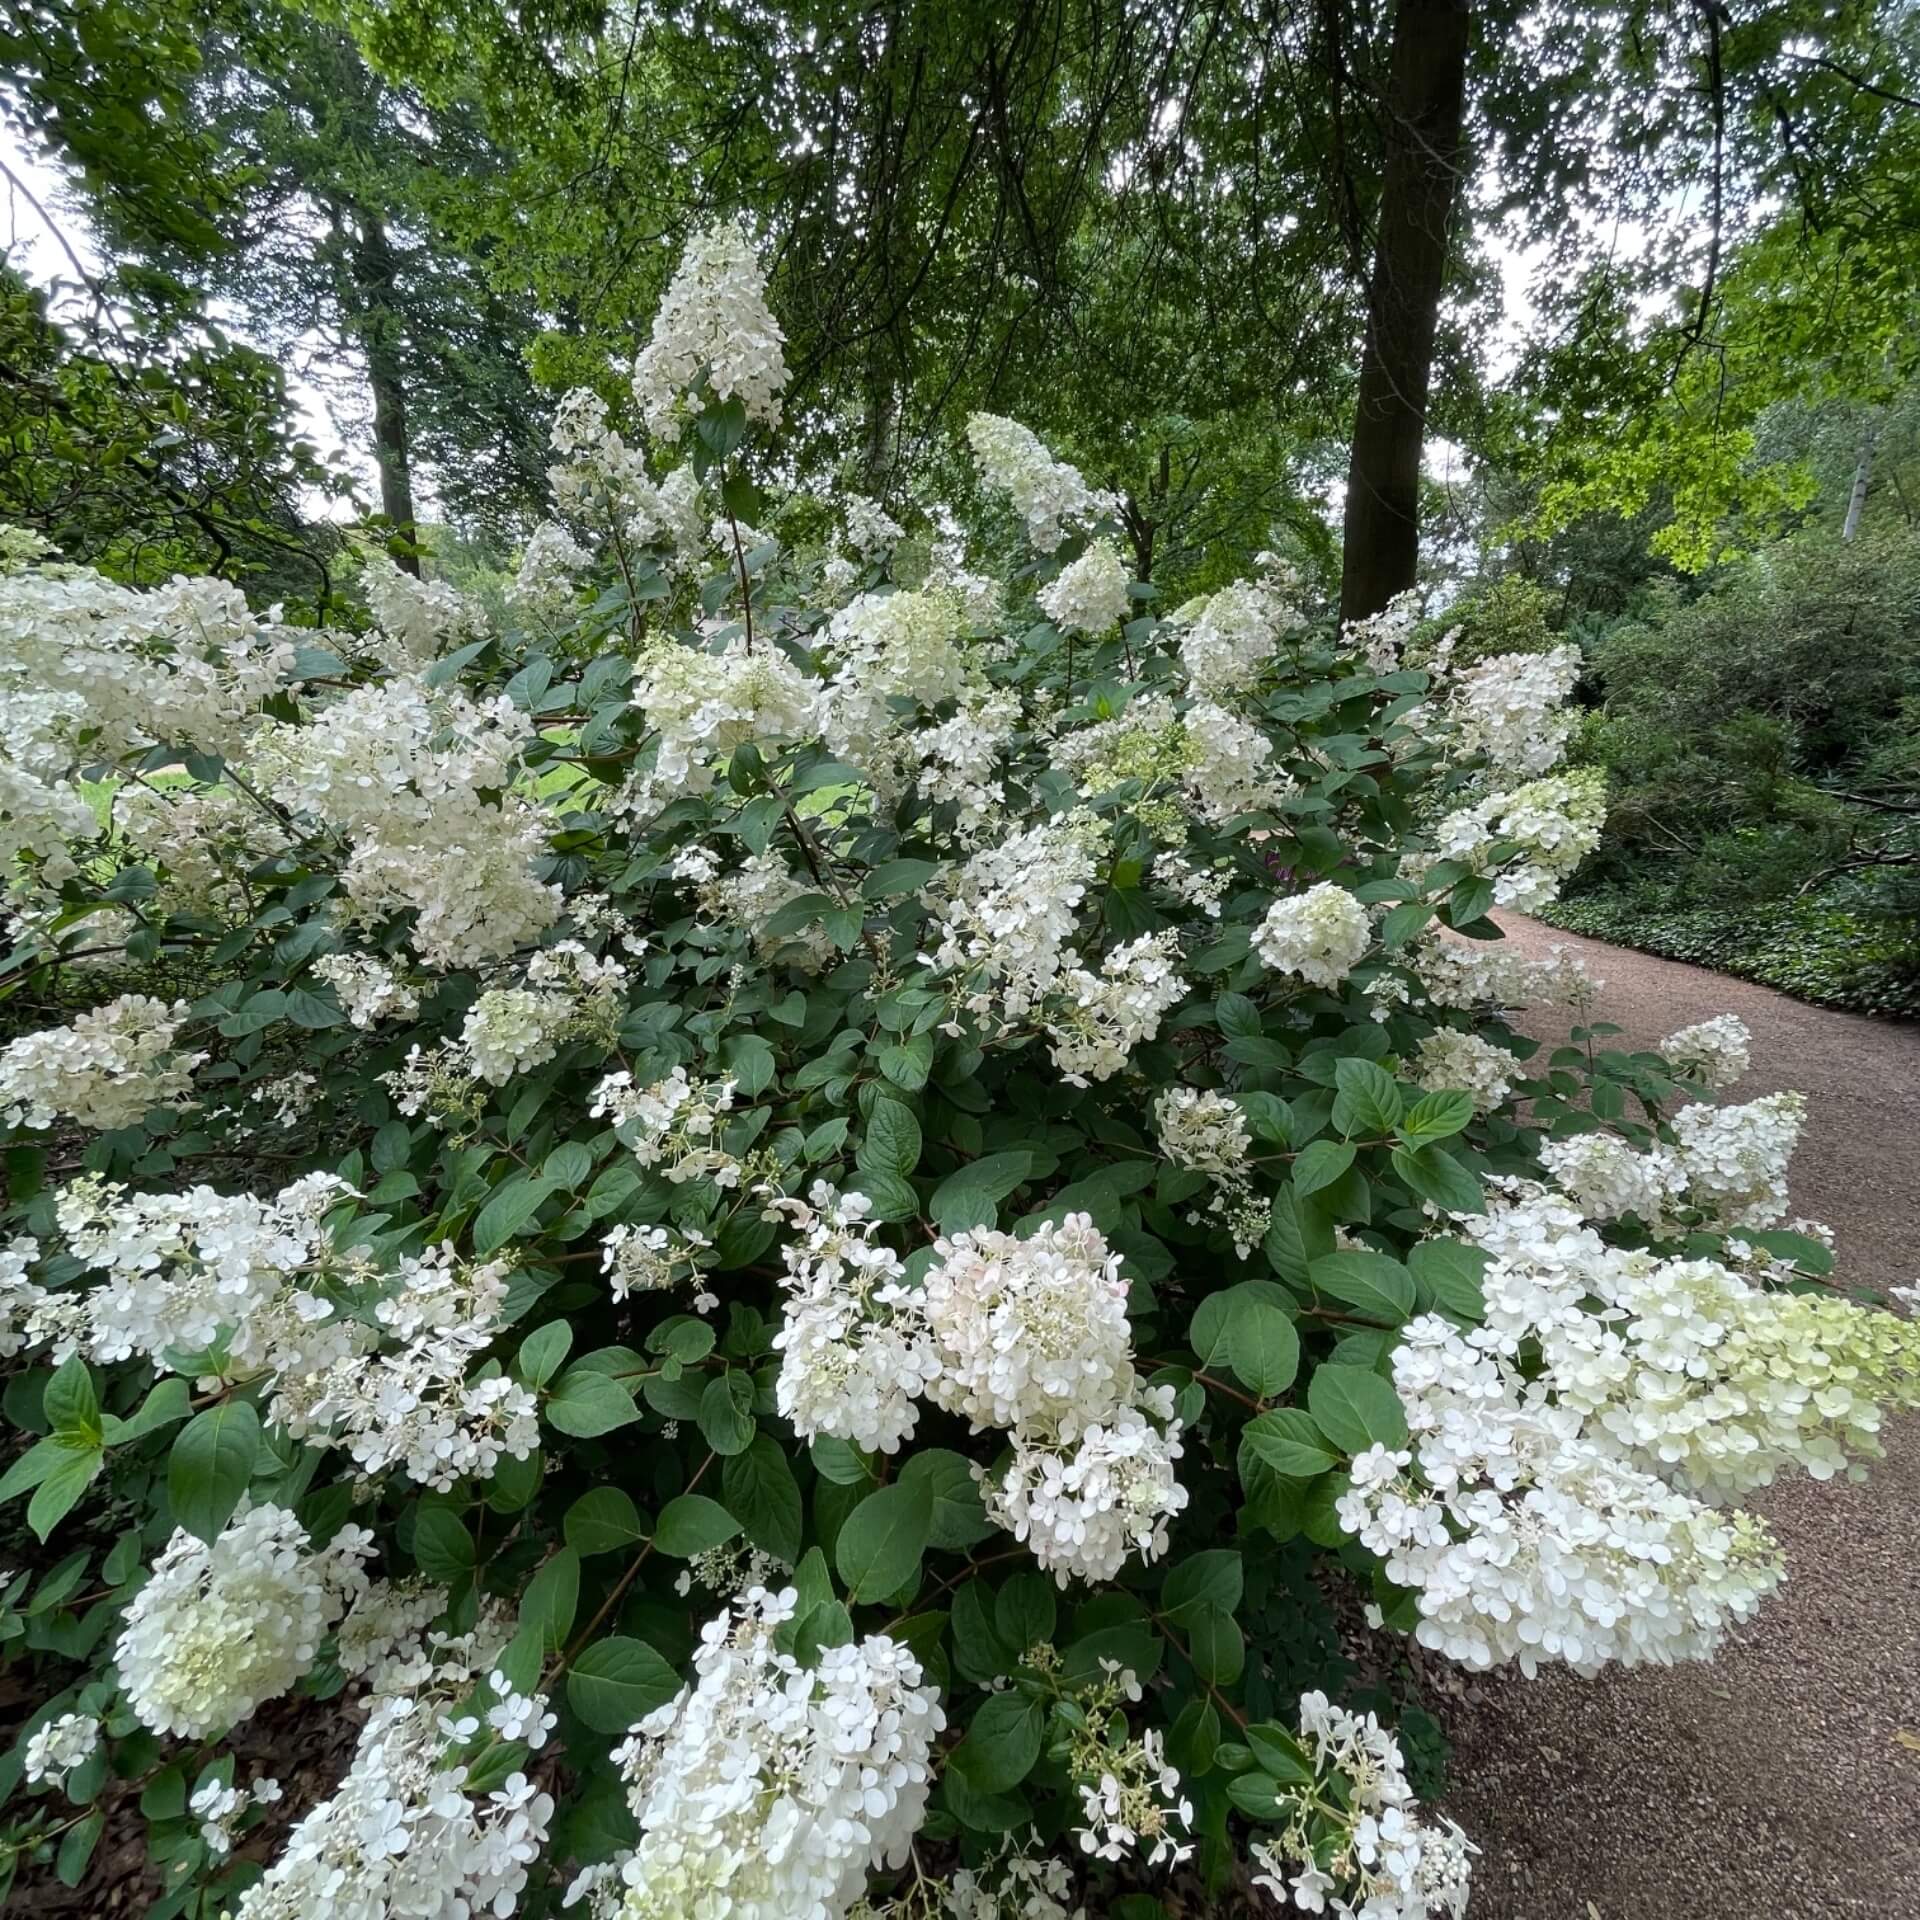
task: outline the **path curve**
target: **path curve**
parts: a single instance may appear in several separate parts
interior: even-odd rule
[[[1920,1915],[1920,1419],[1907,1419],[1890,1435],[1889,1456],[1865,1486],[1788,1483],[1758,1499],[1785,1547],[1789,1582],[1714,1663],[1580,1679],[1563,1673],[1533,1682],[1503,1675],[1477,1679],[1447,1719],[1456,1744],[1448,1810],[1480,1846],[1470,1920],[1913,1920]],[[1920,1028],[1811,1007],[1749,983],[1503,916],[1509,939],[1529,954],[1571,947],[1604,983],[1596,1016],[1625,1028],[1619,1046],[1649,1046],[1674,1029],[1721,1012],[1737,1012],[1754,1032],[1753,1071],[1732,1098],[1797,1087],[1809,1095],[1810,1117],[1790,1174],[1795,1210],[1835,1224],[1840,1273],[1877,1288],[1920,1279]],[[1542,1019],[1536,1037],[1562,1038]]]

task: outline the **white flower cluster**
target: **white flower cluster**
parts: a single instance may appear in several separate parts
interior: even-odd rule
[[[575,389],[563,396],[556,409],[550,442],[561,458],[546,473],[558,505],[588,525],[606,531],[614,540],[653,549],[669,569],[686,566],[705,555],[706,531],[699,505],[697,478],[690,463],[674,469],[656,486],[649,474],[644,456],[609,425],[606,403],[590,389]]]
[[[1411,1068],[1414,1083],[1432,1091],[1455,1090],[1471,1094],[1477,1113],[1486,1114],[1498,1108],[1523,1070],[1514,1054],[1476,1034],[1454,1028],[1437,1028],[1420,1039]]]
[[[101,1723],[96,1716],[67,1712],[41,1725],[29,1738],[24,1755],[24,1777],[28,1785],[43,1784],[63,1788],[67,1775],[88,1761],[98,1748]]]
[[[1549,1191],[1524,1185],[1469,1225],[1472,1236],[1497,1257],[1486,1278],[1487,1323],[1477,1340],[1509,1356],[1529,1342],[1538,1348],[1559,1401],[1590,1416],[1611,1440],[1664,1477],[1716,1498],[1770,1483],[1782,1468],[1799,1468],[1822,1480],[1852,1469],[1851,1456],[1878,1457],[1882,1408],[1911,1406],[1920,1392],[1920,1328],[1832,1295],[1777,1291],[1744,1277],[1730,1262],[1679,1259],[1607,1246],[1573,1206]]]
[[[375,1318],[382,1333],[400,1344],[369,1357],[353,1352],[324,1366],[279,1375],[270,1413],[290,1434],[316,1445],[344,1445],[369,1476],[398,1466],[418,1483],[446,1491],[463,1477],[490,1478],[504,1455],[522,1460],[540,1444],[536,1398],[527,1388],[489,1367],[469,1381],[469,1369],[499,1331],[510,1269],[501,1259],[477,1265],[458,1259],[450,1242],[400,1260],[394,1290],[376,1304]]]
[[[817,730],[819,690],[773,645],[749,649],[743,636],[715,652],[664,638],[642,653],[635,667],[631,700],[659,736],[652,773],[636,776],[630,803],[636,811],[647,811],[662,799],[711,790],[717,763],[750,742],[807,738]]]
[[[1769,1227],[1785,1217],[1788,1207],[1786,1180],[1788,1166],[1806,1119],[1806,1099],[1796,1092],[1781,1092],[1741,1105],[1717,1108],[1691,1104],[1674,1114],[1675,1150],[1691,1202],[1714,1222],[1726,1226]]]
[[[247,1813],[279,1802],[283,1795],[279,1781],[266,1777],[256,1777],[247,1788],[234,1787],[214,1777],[197,1788],[189,1802],[189,1810],[200,1823],[200,1839],[211,1855],[222,1858],[231,1852],[234,1838]]]
[[[1073,963],[1068,945],[1075,928],[1074,913],[1094,879],[1096,854],[1106,831],[1091,815],[1069,814],[1043,823],[973,855],[951,878],[952,896],[942,907],[939,926],[943,939],[929,962],[938,971],[963,969],[968,979],[1000,984],[999,1006],[1007,1022],[1020,1021],[1053,989],[1063,968]],[[969,1012],[986,1013],[993,1005],[993,995],[976,987],[963,1000]]]
[[[664,1227],[643,1227],[620,1223],[609,1229],[602,1242],[602,1271],[608,1276],[610,1297],[619,1302],[631,1294],[671,1289],[694,1275],[699,1251],[712,1243],[698,1231],[677,1232]]]
[[[1127,781],[1139,782],[1143,790],[1132,811],[1162,842],[1176,846],[1187,839],[1187,824],[1179,805],[1158,795],[1176,789],[1199,817],[1219,826],[1241,813],[1275,807],[1291,787],[1290,778],[1274,766],[1272,744],[1265,733],[1235,713],[1210,701],[1199,701],[1180,714],[1166,695],[1146,692],[1136,697],[1122,714],[1063,736],[1054,746],[1054,764],[1073,774],[1082,795],[1094,799]]]
[[[283,851],[289,843],[286,831],[268,810],[233,786],[165,788],[129,781],[113,794],[113,830],[125,849],[123,857],[137,860],[155,873],[159,889],[145,910],[150,917],[172,912],[221,917],[246,914],[245,876],[257,865]]]
[[[919,1398],[932,1387],[939,1369],[919,1297],[903,1287],[904,1267],[897,1253],[876,1240],[869,1199],[856,1191],[837,1196],[825,1182],[815,1182],[807,1202],[775,1196],[769,1200],[768,1213],[785,1217],[800,1235],[782,1246],[787,1295],[782,1324],[772,1344],[783,1357],[775,1389],[778,1409],[801,1437],[830,1434],[870,1451],[894,1453],[916,1428]]]
[[[1182,1454],[1180,1423],[1174,1417],[1172,1388],[1137,1388],[1135,1402],[1114,1408],[1066,1444],[1014,1434],[1014,1459],[1001,1477],[983,1482],[983,1500],[988,1516],[1030,1547],[1037,1563],[1064,1588],[1075,1577],[1095,1583],[1113,1580],[1132,1551],[1149,1563],[1168,1549],[1168,1521],[1186,1507],[1189,1498],[1175,1471]]]
[[[241,748],[263,702],[280,688],[294,661],[293,638],[274,608],[263,621],[251,612],[240,589],[224,581],[178,576],[147,592],[118,586],[89,568],[56,564],[16,567],[0,574],[0,746],[8,760],[51,787],[65,787],[76,761],[113,759],[158,745],[229,754]]]
[[[617,1755],[642,1837],[620,1864],[617,1898],[609,1875],[595,1875],[609,1895],[599,1909],[627,1920],[683,1920],[698,1914],[728,1915],[730,1920],[840,1920],[862,1894],[872,1868],[902,1865],[927,1807],[933,1742],[946,1725],[936,1692],[907,1648],[881,1633],[821,1651],[807,1668],[776,1646],[777,1631],[794,1616],[798,1594],[790,1587],[776,1594],[754,1588],[702,1630],[693,1684],[643,1722]]]
[[[1055,459],[1031,431],[1008,418],[977,412],[966,423],[967,437],[987,487],[1007,495],[1015,511],[1024,518],[1029,541],[1038,553],[1052,553],[1059,547],[1070,526],[1088,526],[1112,510],[1112,497],[1090,488],[1077,468]]]
[[[31,1318],[34,1336],[54,1338],[57,1352],[77,1350],[108,1364],[140,1356],[163,1369],[224,1339],[230,1375],[300,1373],[352,1351],[355,1334],[321,1294],[321,1280],[338,1262],[320,1218],[353,1191],[332,1174],[309,1175],[271,1199],[194,1187],[177,1194],[134,1193],[91,1177],[71,1182],[59,1195],[55,1215],[72,1255],[105,1277],[94,1287],[48,1295]]]
[[[1300,894],[1276,899],[1254,935],[1254,948],[1264,965],[1275,972],[1296,976],[1317,987],[1332,988],[1344,980],[1368,949],[1372,935],[1367,909],[1345,888],[1326,880]]]
[[[363,1529],[344,1526],[327,1546],[315,1549],[292,1512],[266,1504],[239,1512],[212,1545],[177,1529],[128,1609],[114,1656],[131,1710],[150,1731],[197,1740],[223,1731],[290,1688],[306,1673],[351,1596],[367,1583],[361,1563],[373,1550],[373,1536]]]
[[[1354,1715],[1312,1691],[1299,1700],[1300,1753],[1314,1775],[1308,1784],[1283,1783],[1280,1792],[1291,1813],[1278,1838],[1254,1844],[1255,1885],[1307,1913],[1331,1912],[1342,1920],[1427,1920],[1440,1915],[1459,1920],[1467,1908],[1474,1850],[1456,1823],[1422,1821],[1397,1740],[1372,1714]]]
[[[1240,1258],[1245,1259],[1263,1238],[1271,1221],[1272,1202],[1255,1189],[1250,1163],[1251,1141],[1245,1111],[1230,1095],[1181,1086],[1166,1090],[1155,1100],[1154,1121],[1162,1151],[1172,1164],[1210,1176],[1211,1191],[1205,1214],[1194,1218],[1221,1217],[1230,1233]]]
[[[1058,996],[1049,1006],[1047,1021],[1053,1063],[1068,1084],[1085,1087],[1090,1080],[1105,1080],[1125,1069],[1135,1046],[1156,1036],[1163,1016],[1183,999],[1189,986],[1176,970],[1179,951],[1177,934],[1163,933],[1142,936],[1107,953],[1097,975],[1080,966],[1070,966],[1060,978]]]
[[[1097,637],[1127,619],[1130,608],[1131,572],[1113,542],[1101,540],[1091,543],[1080,557],[1069,563],[1036,596],[1041,609],[1056,628]]]
[[[293,1828],[273,1866],[238,1898],[233,1920],[469,1920],[470,1915],[511,1915],[546,1842],[554,1800],[519,1771],[482,1797],[468,1787],[469,1765],[448,1754],[450,1734],[466,1731],[449,1713],[473,1691],[506,1634],[490,1619],[479,1634],[454,1640],[435,1635],[430,1646],[395,1658],[382,1675],[349,1768],[330,1798],[317,1805]],[[536,1714],[544,1703],[537,1698],[526,1703]]]
[[[931,1396],[939,1406],[967,1418],[975,1431],[996,1427],[1069,1440],[1131,1397],[1135,1383],[1122,1263],[1086,1214],[1071,1214],[1023,1239],[985,1227],[936,1240],[935,1260],[924,1281],[924,1308],[939,1355]]]
[[[666,1179],[677,1185],[704,1178],[723,1188],[739,1185],[740,1163],[716,1143],[723,1116],[733,1108],[735,1083],[731,1077],[700,1083],[691,1082],[683,1065],[676,1065],[665,1079],[635,1090],[630,1073],[620,1072],[606,1076],[597,1084],[588,1112],[594,1117],[610,1118],[643,1167],[658,1167]]]
[[[188,1017],[188,1005],[131,993],[80,1014],[68,1025],[19,1036],[0,1050],[0,1127],[48,1128],[64,1116],[96,1130],[133,1126],[155,1107],[183,1105],[192,1095],[192,1070],[208,1056],[176,1050],[173,1042]]]
[[[423,664],[485,631],[485,615],[448,583],[419,577],[402,569],[389,555],[376,549],[363,555],[360,577],[362,591],[381,636],[397,645],[396,665]]]
[[[1341,632],[1342,644],[1362,656],[1371,671],[1380,674],[1392,673],[1400,666],[1404,649],[1421,616],[1420,596],[1417,589],[1408,589],[1394,596],[1380,613],[1344,623]]]
[[[1555,943],[1544,958],[1530,958],[1504,943],[1476,943],[1435,933],[1413,947],[1407,961],[1427,999],[1439,1006],[1465,1011],[1483,1008],[1587,1007],[1603,983],[1591,977],[1578,953]]]
[[[998,820],[1007,798],[999,771],[1020,716],[1018,696],[1005,690],[967,697],[949,719],[910,732],[906,741],[919,760],[918,785],[923,798],[933,805],[950,804],[956,808],[958,837],[970,845]]]
[[[916,591],[877,591],[862,595],[833,616],[824,648],[835,663],[832,678],[820,696],[819,731],[836,758],[860,768],[880,795],[895,798],[928,751],[906,719],[906,709],[929,709],[979,693],[978,662],[970,658],[966,644],[969,616],[963,597],[952,588],[929,587]]]
[[[628,969],[615,959],[596,957],[577,941],[562,941],[535,953],[528,962],[524,987],[491,989],[481,995],[467,1013],[460,1038],[468,1070],[478,1079],[500,1086],[520,1072],[551,1059],[566,1039],[597,1027],[609,1033],[617,1021],[620,1000],[628,984]]]
[[[877,502],[856,493],[842,496],[841,509],[846,545],[860,561],[871,564],[883,558],[903,538],[904,528]]]
[[[1634,1214],[1651,1231],[1659,1231],[1670,1209],[1684,1196],[1687,1181],[1676,1156],[1663,1146],[1643,1153],[1615,1134],[1593,1132],[1544,1141],[1540,1160],[1549,1177],[1573,1200],[1587,1220],[1606,1221]]]
[[[1022,1240],[990,1228],[938,1238],[921,1297],[938,1367],[927,1396],[979,1428],[1005,1428],[1013,1441],[1014,1459],[1002,1475],[983,1481],[988,1516],[1009,1528],[1064,1588],[1071,1577],[1110,1580],[1134,1549],[1149,1560],[1167,1548],[1167,1520],[1187,1504],[1173,1467],[1182,1451],[1169,1390],[1143,1388],[1134,1370],[1121,1262],[1086,1215],[1072,1214]]]
[[[419,995],[384,961],[368,955],[341,952],[321,955],[311,965],[316,978],[333,987],[352,1026],[367,1030],[383,1020],[412,1018],[419,1010]]]
[[[690,240],[655,316],[650,342],[638,357],[632,379],[633,392],[649,431],[666,440],[677,436],[700,404],[702,387],[719,401],[740,400],[750,421],[777,427],[788,374],[782,350],[785,337],[767,305],[765,274],[752,241],[741,222],[722,220]]]
[[[1480,755],[1496,778],[1532,779],[1549,772],[1563,759],[1576,719],[1568,703],[1582,664],[1578,647],[1563,645],[1542,653],[1516,653],[1488,657],[1458,674],[1451,686],[1448,707],[1463,752]]]
[[[1492,872],[1495,902],[1526,913],[1551,902],[1578,864],[1598,846],[1605,813],[1604,775],[1592,770],[1548,776],[1508,792],[1500,792],[1443,818],[1435,832],[1435,857],[1461,862],[1474,872]],[[1511,847],[1517,851],[1495,858],[1496,847]]]
[[[1686,1027],[1666,1036],[1657,1049],[1673,1067],[1711,1090],[1724,1090],[1736,1084],[1749,1070],[1751,1058],[1751,1033],[1739,1016],[1726,1014]]]
[[[1282,636],[1300,628],[1303,620],[1290,601],[1267,582],[1238,582],[1177,610],[1173,621],[1185,629],[1180,642],[1181,658],[1194,689],[1213,696],[1252,687],[1272,659]]]
[[[1073,1875],[1065,1862],[1048,1855],[1012,1850],[976,1868],[957,1867],[942,1892],[944,1920],[1086,1920],[1085,1908],[1069,1904],[1074,1892]]]
[[[1484,1347],[1435,1314],[1403,1327],[1392,1370],[1412,1434],[1411,1448],[1370,1447],[1353,1462],[1351,1488],[1336,1504],[1341,1525],[1384,1561],[1389,1578],[1417,1593],[1419,1642],[1477,1670],[1513,1661],[1531,1676],[1543,1661],[1563,1661],[1585,1675],[1614,1660],[1626,1665],[1710,1657],[1731,1626],[1749,1617],[1781,1578],[1778,1557],[1764,1528],[1748,1514],[1720,1515],[1637,1464],[1571,1407],[1558,1405],[1508,1357]]]
[[[574,602],[577,577],[593,565],[592,555],[560,524],[549,519],[539,524],[527,542],[508,596],[511,602],[529,617],[545,621],[562,621]]]
[[[1232,870],[1224,867],[1201,869],[1185,854],[1174,848],[1157,853],[1151,867],[1152,880],[1185,905],[1196,909],[1209,919],[1220,919],[1224,899],[1233,884]]]
[[[533,869],[546,844],[540,809],[510,791],[533,725],[504,695],[478,705],[455,690],[429,688],[421,679],[402,676],[351,689],[301,727],[271,720],[259,732],[252,749],[256,773],[280,804],[349,837],[353,849],[344,875],[347,892],[360,918],[412,911],[410,942],[425,964],[444,968],[483,964],[532,941],[558,915],[560,889],[542,883]]]
[[[697,879],[702,913],[721,923],[739,927],[750,935],[756,952],[762,959],[794,965],[814,973],[832,965],[839,951],[832,940],[818,924],[780,933],[769,932],[768,924],[783,907],[819,889],[803,881],[775,851],[749,856],[725,871],[705,849],[688,848],[675,860],[674,877]]]

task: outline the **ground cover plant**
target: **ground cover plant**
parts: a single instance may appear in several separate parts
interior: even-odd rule
[[[1330,1597],[1356,1586],[1379,1628],[1474,1669],[1707,1658],[1781,1579],[1777,1548],[1739,1499],[1782,1473],[1858,1474],[1887,1409],[1920,1399],[1920,1336],[1837,1288],[1824,1232],[1789,1213],[1797,1096],[1731,1101],[1751,1037],[1723,1019],[1629,1055],[1586,1020],[1579,968],[1506,957],[1488,911],[1547,904],[1601,833],[1601,783],[1563,770],[1570,658],[1406,662],[1403,610],[1333,631],[1304,619],[1281,565],[1173,609],[1130,581],[1107,498],[1012,420],[976,415],[966,437],[1023,557],[991,572],[946,538],[909,585],[892,577],[902,530],[871,501],[833,499],[834,552],[797,553],[776,535],[784,348],[746,232],[720,225],[691,245],[633,374],[634,426],[582,391],[558,410],[551,519],[526,546],[507,625],[372,556],[365,630],[298,627],[205,579],[128,590],[8,534],[0,590],[0,828],[15,876],[9,979],[21,1004],[76,1006],[0,1048],[9,1181],[0,1299],[12,1454],[0,1492],[27,1530],[0,1626],[38,1701],[3,1769],[8,1871],[80,1880],[108,1824],[147,1823],[156,1914],[792,1916],[1150,1914],[1164,1876],[1374,1920],[1466,1910],[1471,1839],[1421,1811],[1385,1698],[1347,1698]],[[290,1704],[342,1727],[335,1777],[296,1796],[238,1764],[233,1729]],[[1542,1053],[1502,1016],[1547,1000],[1566,1007],[1570,1041]]]

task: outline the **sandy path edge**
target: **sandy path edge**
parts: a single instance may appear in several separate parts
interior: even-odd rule
[[[1757,1621],[1713,1664],[1601,1677],[1487,1677],[1472,1685],[1466,1705],[1442,1713],[1455,1740],[1454,1781],[1445,1806],[1483,1849],[1469,1914],[1490,1920],[1920,1920],[1920,1754],[1900,1736],[1920,1737],[1920,1421],[1904,1421],[1868,1486],[1786,1484],[1760,1501],[1787,1551],[1789,1583]],[[1920,1276],[1920,1028],[1811,1007],[1764,988],[1507,916],[1508,938],[1527,952],[1571,947],[1605,983],[1596,1017],[1622,1026],[1621,1046],[1649,1045],[1676,1028],[1723,1011],[1741,1014],[1754,1033],[1754,1071],[1733,1098],[1794,1086],[1809,1095],[1810,1120],[1792,1170],[1795,1209],[1836,1225],[1841,1272],[1877,1288]],[[1561,1037],[1545,1020],[1533,1029],[1545,1041]]]

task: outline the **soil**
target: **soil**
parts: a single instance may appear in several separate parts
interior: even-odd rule
[[[1581,1678],[1480,1677],[1450,1719],[1455,1783],[1444,1807],[1479,1844],[1471,1920],[1898,1920],[1920,1918],[1920,1418],[1897,1423],[1868,1485],[1786,1483],[1757,1499],[1787,1553],[1789,1582],[1714,1663]],[[1676,1028],[1724,1011],[1740,1014],[1754,1034],[1754,1069],[1731,1098],[1796,1087],[1809,1095],[1810,1118],[1791,1171],[1794,1208],[1837,1227],[1838,1279],[1879,1290],[1920,1276],[1920,1028],[1807,1006],[1752,984],[1506,917],[1507,936],[1529,952],[1571,947],[1605,983],[1596,1016],[1626,1030],[1616,1045],[1649,1045]],[[1538,1038],[1561,1038],[1542,1020]]]

